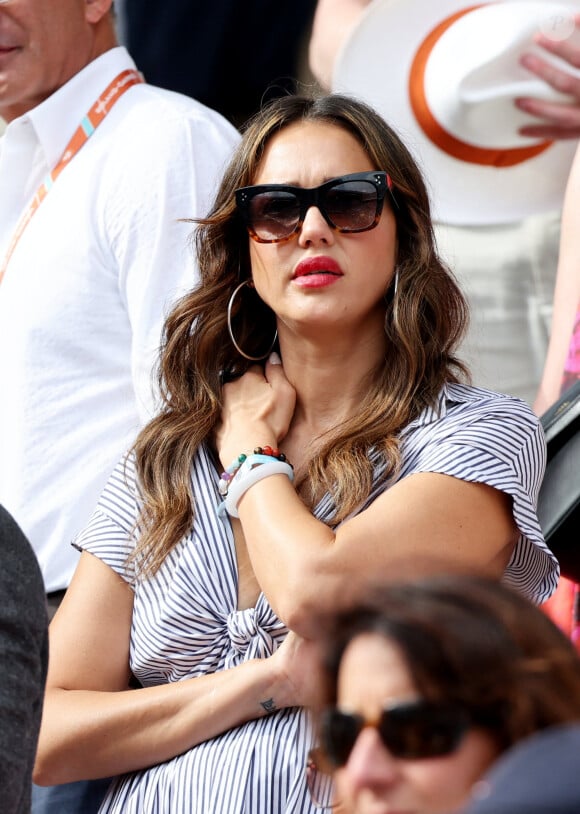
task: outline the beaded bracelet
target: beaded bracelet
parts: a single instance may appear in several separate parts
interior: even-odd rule
[[[242,453],[235,459],[233,463],[220,474],[220,479],[218,483],[218,493],[224,497],[227,495],[229,484],[247,457],[247,454]]]
[[[220,478],[220,494],[224,495],[224,500],[219,505],[217,511],[218,516],[222,517],[226,512],[233,517],[238,517],[237,505],[242,496],[250,487],[264,478],[276,474],[285,474],[292,482],[294,478],[293,467],[286,459],[284,454],[268,446],[257,447],[253,455],[240,455]],[[229,479],[223,476],[229,474]]]
[[[219,493],[224,497],[227,495],[230,483],[242,465],[246,460],[248,456],[242,452],[233,462],[233,463],[221,473],[218,488]],[[263,447],[259,446],[254,449],[254,455],[260,455],[279,460],[285,462],[287,457],[276,448],[267,445]]]

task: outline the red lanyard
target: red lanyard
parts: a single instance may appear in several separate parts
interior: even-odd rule
[[[120,97],[132,86],[144,81],[141,75],[135,69],[127,69],[117,75],[95,102],[84,117],[70,140],[56,165],[45,179],[36,192],[31,202],[18,223],[10,243],[0,271],[0,283],[4,275],[10,259],[23,233],[57,178],[63,170],[86,143]]]

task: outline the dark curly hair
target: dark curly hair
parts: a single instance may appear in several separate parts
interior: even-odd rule
[[[420,695],[428,700],[451,702],[466,710],[473,725],[488,731],[502,751],[530,734],[553,725],[580,720],[580,659],[571,642],[540,609],[512,589],[493,579],[477,575],[445,574],[398,582],[378,588],[366,602],[335,618],[325,640],[325,702],[334,705],[337,701],[337,681],[342,657],[349,643],[361,635],[369,633],[381,635],[398,648]]]

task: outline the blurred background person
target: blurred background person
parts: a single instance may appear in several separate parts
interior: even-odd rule
[[[486,773],[506,750],[537,732],[565,723],[580,723],[580,661],[570,642],[538,608],[504,584],[479,576],[456,573],[395,581],[369,592],[369,599],[334,619],[330,632],[322,640],[326,685],[318,718],[320,746],[312,755],[307,769],[311,791],[320,803],[339,802],[338,811],[353,814],[381,811],[412,812],[416,814],[451,814],[462,810]],[[334,791],[322,769],[334,770]],[[556,792],[553,808],[541,809],[545,813],[559,810]]]
[[[1,807],[3,814],[30,814],[32,773],[40,726],[48,659],[48,621],[44,588],[39,565],[30,544],[12,517],[0,505],[0,771]]]

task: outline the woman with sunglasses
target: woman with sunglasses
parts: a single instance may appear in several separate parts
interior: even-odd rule
[[[102,812],[273,812],[312,811],[303,769],[312,735],[305,707],[316,697],[316,678],[303,668],[302,657],[324,614],[366,591],[367,583],[403,554],[418,558],[435,554],[507,579],[539,602],[552,592],[558,567],[544,543],[534,509],[544,464],[544,441],[537,419],[522,402],[461,384],[466,372],[453,352],[466,322],[465,301],[434,247],[427,193],[418,168],[397,135],[368,107],[339,95],[313,99],[289,96],[273,101],[249,125],[218,190],[213,210],[195,234],[202,281],[169,314],[160,368],[163,405],[111,477],[88,527],[75,542],[82,552],[76,575],[52,627],[50,669],[35,781],[51,783],[122,774],[103,805]]]
[[[307,767],[308,782],[317,806],[350,814],[453,814],[468,802],[472,789],[502,752],[541,729],[580,720],[580,661],[569,640],[536,606],[495,580],[479,576],[449,575],[392,584],[373,594],[373,598],[338,617],[325,643],[326,704],[319,716],[320,747],[312,752]],[[334,791],[329,781],[330,771],[334,771]]]

